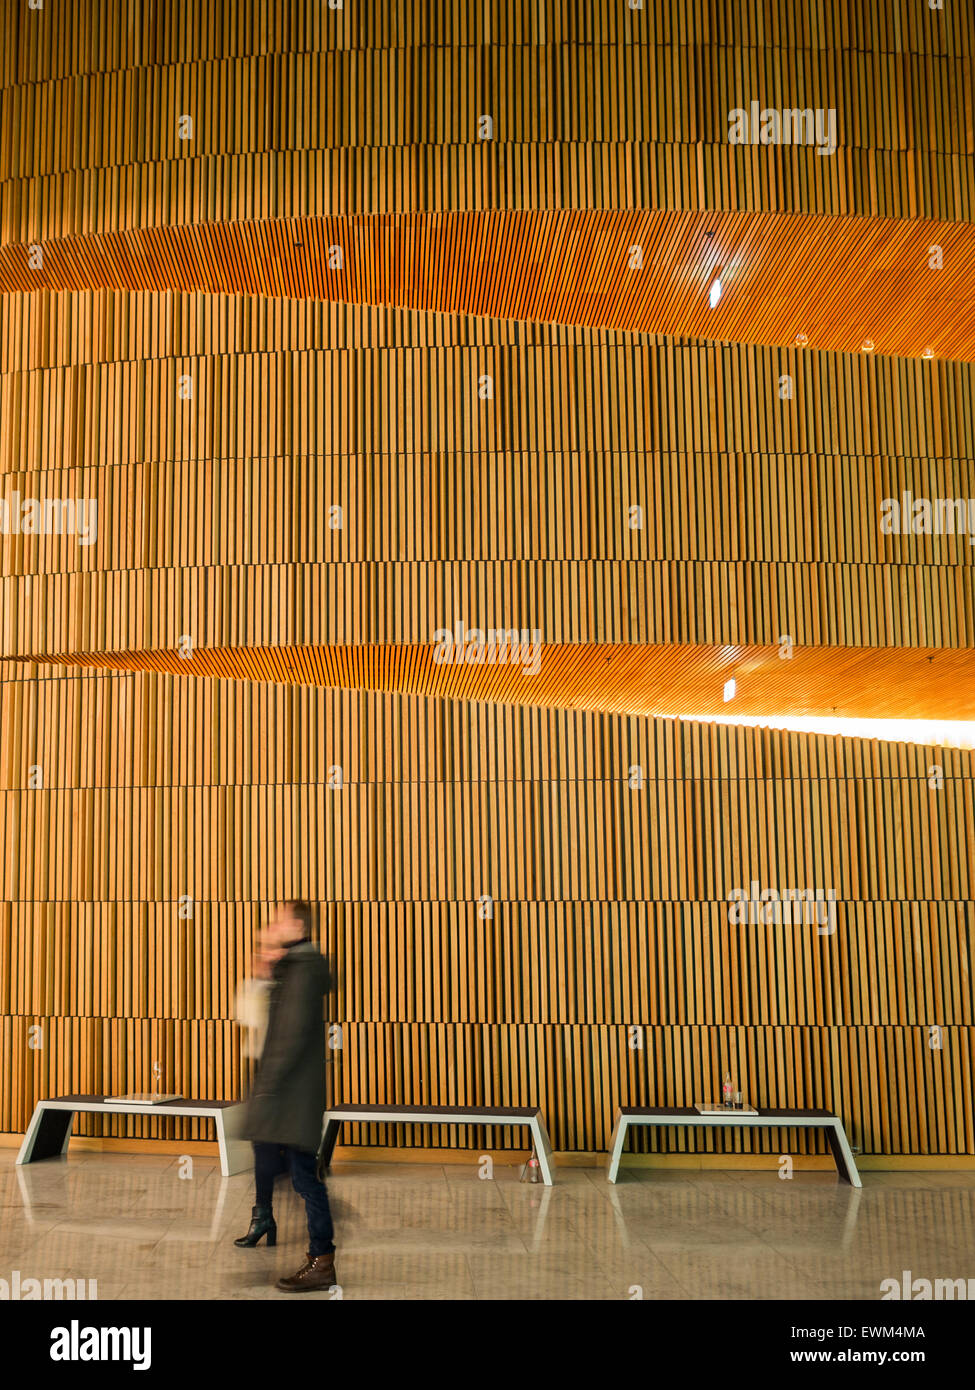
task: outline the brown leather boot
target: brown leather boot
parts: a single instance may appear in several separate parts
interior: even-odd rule
[[[294,1275],[278,1279],[276,1287],[284,1291],[291,1292],[318,1291],[328,1290],[336,1284],[334,1252],[314,1257],[309,1254],[308,1260]]]

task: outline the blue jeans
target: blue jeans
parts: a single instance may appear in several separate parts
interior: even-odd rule
[[[274,1181],[282,1173],[290,1171],[294,1189],[305,1202],[309,1237],[309,1255],[314,1257],[334,1252],[333,1227],[326,1186],[316,1177],[316,1155],[295,1148],[265,1143],[254,1143],[256,1195],[256,1205],[271,1209]]]

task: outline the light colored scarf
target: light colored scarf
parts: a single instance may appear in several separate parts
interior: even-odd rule
[[[267,1030],[271,981],[247,978],[241,983],[236,996],[236,1016],[242,1030],[242,1050],[245,1057],[255,1060],[259,1059],[262,1053]]]

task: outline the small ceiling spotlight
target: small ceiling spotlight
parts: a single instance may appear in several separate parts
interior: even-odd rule
[[[709,305],[711,309],[715,308],[722,294],[722,285],[720,276],[716,276],[712,282],[709,289]]]
[[[930,347],[926,347],[921,355],[923,359],[927,360],[931,360],[934,356],[934,350]]]
[[[862,351],[867,352],[873,352],[875,346],[873,340],[868,338],[863,341],[861,347]]]
[[[799,332],[795,338],[795,346],[802,348],[808,345],[808,338],[805,333]]]

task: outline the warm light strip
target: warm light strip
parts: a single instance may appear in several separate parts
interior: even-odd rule
[[[775,715],[762,717],[682,714],[678,718],[689,721],[767,728],[802,733],[817,734],[965,749],[975,749],[975,721],[956,721],[840,718]]]

